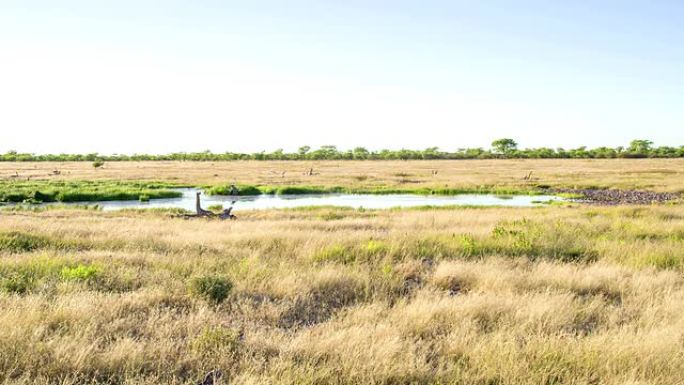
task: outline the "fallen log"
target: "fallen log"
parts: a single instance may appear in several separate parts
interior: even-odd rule
[[[179,216],[186,219],[195,218],[217,218],[223,220],[227,219],[230,220],[234,220],[238,218],[232,214],[232,206],[220,213],[215,213],[211,211],[202,208],[200,198],[201,192],[198,191],[196,194],[196,214],[183,214]]]

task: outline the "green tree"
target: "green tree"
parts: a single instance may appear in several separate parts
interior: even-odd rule
[[[422,158],[425,159],[439,159],[442,155],[439,151],[438,147],[430,147],[425,149],[422,153]]]
[[[630,142],[629,151],[634,153],[643,154],[648,154],[652,149],[653,142],[649,140],[634,140]]]
[[[517,150],[517,143],[513,139],[507,138],[501,138],[503,139],[498,139],[492,142],[492,147],[496,153],[503,154],[509,154]]]
[[[353,159],[366,159],[369,157],[370,153],[366,148],[362,147],[357,147],[353,149]]]

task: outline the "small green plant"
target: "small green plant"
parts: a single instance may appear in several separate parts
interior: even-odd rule
[[[142,202],[149,202],[150,198],[149,195],[145,194],[141,194],[139,197],[139,201]]]
[[[233,287],[233,283],[225,277],[213,275],[194,277],[190,282],[189,289],[191,294],[204,299],[215,304],[221,304],[228,296]]]
[[[394,277],[394,270],[393,265],[389,263],[384,263],[386,264],[383,264],[380,270],[383,277],[388,280]]]
[[[477,254],[478,250],[476,242],[473,236],[469,234],[464,234],[459,237],[460,246],[466,256],[473,256]]]
[[[98,266],[90,265],[79,264],[75,266],[66,266],[61,269],[60,276],[62,280],[67,281],[90,281],[96,278],[101,273],[101,269]]]
[[[377,255],[386,252],[389,248],[389,247],[385,242],[374,240],[370,240],[365,243],[364,248],[366,252],[370,255]]]
[[[104,165],[104,161],[100,160],[97,160],[92,163],[92,164],[95,169],[102,167]]]

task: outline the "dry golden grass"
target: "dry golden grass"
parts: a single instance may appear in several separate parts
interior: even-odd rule
[[[570,207],[381,211],[330,209],[291,211],[241,212],[239,221],[184,220],[147,212],[108,213],[79,210],[0,212],[0,384],[191,384],[212,368],[222,368],[231,384],[682,384],[684,357],[684,205],[638,207]],[[226,299],[218,304],[191,287],[199,279],[208,277],[233,283]],[[93,173],[106,178],[124,175],[137,179],[151,176],[149,167],[161,167],[159,178],[171,178],[166,164],[154,164],[136,174],[115,167],[136,167],[121,163]],[[175,165],[183,181],[201,181],[200,173],[187,164]],[[460,162],[413,163],[411,172],[434,165],[466,167]],[[255,168],[254,163],[215,164],[228,175],[242,165]],[[366,173],[388,166],[370,162],[354,164]],[[70,177],[91,179],[90,170],[74,170]],[[678,163],[646,163],[651,167],[674,168]],[[592,172],[594,176],[609,172],[605,162]],[[334,165],[321,166],[320,184]],[[486,162],[503,174],[506,166]],[[278,167],[297,167],[289,162]]]
[[[505,187],[524,188],[540,184],[558,187],[603,187],[680,192],[684,192],[684,159],[649,159],[565,160],[549,159],[545,160],[376,161],[252,161],[216,162],[108,162],[100,169],[95,169],[90,162],[0,162],[0,180],[25,179],[76,180],[153,180],[192,184],[217,184],[238,182],[244,184],[346,186],[371,187],[383,186],[408,188],[425,186],[434,187],[470,188],[484,185]],[[522,179],[532,170],[531,181]],[[53,175],[54,170],[62,171],[60,175]],[[306,175],[312,168],[314,175]]]

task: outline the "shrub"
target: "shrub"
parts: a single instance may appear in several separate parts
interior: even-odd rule
[[[224,277],[213,275],[204,276],[196,277],[191,280],[189,287],[191,294],[204,299],[215,304],[219,304],[225,300],[228,296],[234,284],[228,279]]]

